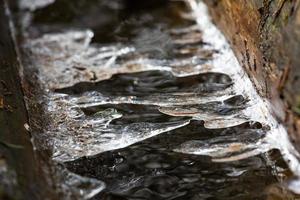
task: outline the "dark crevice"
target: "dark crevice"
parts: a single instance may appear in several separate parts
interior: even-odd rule
[[[144,72],[133,73],[123,74],[119,74],[113,75],[110,79],[97,82],[97,83],[84,82],[76,84],[70,88],[57,89],[56,92],[68,94],[81,94],[88,91],[98,91],[103,94],[108,95],[124,95],[128,96],[133,95],[139,96],[150,95],[161,93],[163,94],[170,93],[200,93],[211,92],[220,90],[224,90],[232,84],[231,79],[228,75],[223,74],[219,73],[207,73],[203,74],[184,77],[175,77],[171,72],[165,71],[148,71]]]
[[[172,117],[164,114],[158,111],[158,107],[157,106],[149,105],[127,104],[104,104],[106,105],[97,106],[93,107],[83,108],[82,109],[86,115],[91,116],[96,113],[100,111],[100,112],[110,108],[116,109],[118,112],[122,114],[122,117],[118,119],[113,120],[110,124],[120,125],[124,125],[132,123],[145,122],[159,123],[176,121],[190,119],[187,117]]]

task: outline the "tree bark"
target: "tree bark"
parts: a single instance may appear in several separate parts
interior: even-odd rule
[[[299,118],[300,98],[300,4],[300,0],[209,0],[205,0],[208,6],[213,19],[217,26],[221,28],[233,48],[240,63],[248,73],[260,94],[270,100],[273,106],[273,112],[277,119],[286,125],[291,136],[292,141],[296,143],[296,147],[300,150],[300,122]]]
[[[28,123],[28,118],[27,111],[25,106],[21,84],[21,80],[19,76],[19,69],[20,67],[14,44],[12,35],[9,24],[9,19],[7,15],[6,5],[4,1],[0,0],[0,153],[4,158],[8,166],[8,170],[14,172],[16,176],[16,180],[4,180],[12,183],[7,187],[13,187],[9,193],[6,188],[2,188],[0,191],[0,199],[30,199],[34,200],[43,199],[56,199],[54,190],[52,185],[47,177],[46,171],[46,167],[41,165],[42,161],[34,150],[31,140]],[[2,184],[0,184],[0,190],[1,188]]]

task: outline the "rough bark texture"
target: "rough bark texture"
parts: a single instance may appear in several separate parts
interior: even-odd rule
[[[14,45],[9,25],[9,21],[5,11],[5,4],[3,0],[0,0],[0,153],[4,158],[8,166],[8,170],[14,172],[17,180],[10,180],[10,178],[2,180],[3,174],[1,174],[0,195],[0,199],[33,199],[55,199],[52,193],[53,189],[46,177],[48,176],[45,170],[41,168],[42,159],[38,159],[37,153],[33,149],[28,124],[27,126],[28,120],[27,112],[25,107],[21,85],[21,80],[19,76],[19,64]],[[3,182],[7,182],[5,186],[2,186]]]
[[[300,123],[299,119],[300,95],[300,0],[215,0],[205,0],[209,8],[214,21],[222,30],[231,44],[241,64],[247,71],[258,90],[261,95],[271,100],[273,107],[274,115],[288,127],[292,140],[297,143],[297,147],[300,151]]]

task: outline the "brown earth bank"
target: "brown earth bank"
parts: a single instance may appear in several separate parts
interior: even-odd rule
[[[209,10],[214,22],[221,30],[225,35],[230,43],[241,65],[245,68],[259,92],[262,96],[268,98],[272,104],[273,112],[277,119],[285,124],[288,128],[292,140],[296,145],[297,149],[300,150],[300,53],[300,0],[246,0],[205,0],[209,8]]]

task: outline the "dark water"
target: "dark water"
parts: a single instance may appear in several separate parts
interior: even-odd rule
[[[114,75],[112,78],[95,83],[88,82],[76,84],[70,88],[66,88],[55,90],[58,92],[69,94],[79,94],[84,92],[93,91],[97,91],[102,93],[102,94],[115,96],[118,95],[129,95],[141,96],[157,94],[161,93],[165,94],[176,93],[189,93],[200,94],[211,93],[215,91],[223,90],[229,87],[232,83],[231,79],[227,75],[219,73],[206,73],[198,75],[189,76],[183,77],[175,77],[172,73],[165,71],[146,71],[146,72],[119,74]]]
[[[104,181],[107,187],[93,199],[118,200],[211,200],[218,199],[222,200],[271,199],[275,196],[281,199],[280,195],[269,189],[281,184],[281,179],[285,178],[289,172],[277,150],[238,161],[223,163],[212,162],[209,156],[185,154],[173,151],[185,142],[193,140],[201,141],[200,147],[207,148],[233,142],[253,143],[264,136],[268,128],[257,122],[248,122],[228,128],[210,129],[204,128],[204,120],[193,120],[190,124],[121,149],[105,152],[95,156],[81,158],[64,164],[70,171],[80,175],[98,179]],[[188,19],[188,10],[183,2],[162,0],[88,0],[57,0],[52,4],[31,13],[32,20],[26,31],[30,38],[37,38],[47,33],[63,32],[69,30],[90,28],[94,33],[92,44],[96,46],[112,44],[134,45],[138,53],[133,53],[117,58],[116,62],[120,64],[140,56],[150,58],[163,63],[168,63],[174,59],[191,59],[185,66],[195,67],[199,62],[195,62],[194,56],[201,57],[201,63],[209,60],[214,52],[201,51],[201,47],[208,45],[201,41],[201,32],[196,29],[184,29],[190,26],[195,25],[193,21]],[[67,88],[56,88],[53,92],[78,96],[83,95],[87,92],[97,91],[106,96],[148,98],[158,97],[156,101],[166,101],[171,98],[180,98],[188,96],[203,97],[226,90],[233,84],[231,78],[225,74],[210,72],[187,76],[176,76],[169,71],[161,70],[150,70],[150,71],[114,74],[111,78],[95,82],[81,82]],[[97,112],[112,108],[123,114],[121,118],[113,120],[110,124],[123,126],[141,122],[172,122],[184,119],[192,120],[189,112],[186,116],[177,117],[163,114],[157,104],[146,104],[122,103],[111,103],[81,108],[86,116],[90,117]],[[225,116],[236,114],[247,106],[247,99],[240,95],[236,95],[224,101],[212,101],[204,104],[198,103],[177,106],[173,109],[192,110],[210,115]],[[175,93],[181,97],[174,96]],[[233,150],[232,155],[237,152]]]
[[[166,47],[166,43],[158,43],[165,38],[164,30],[177,26],[182,26],[193,23],[179,17],[179,8],[181,11],[185,4],[181,2],[170,3],[168,0],[152,0],[148,1],[128,0],[95,0],[85,1],[81,0],[77,1],[60,0],[45,8],[35,12],[33,22],[38,25],[40,30],[44,32],[52,32],[63,29],[70,28],[88,28],[92,29],[95,35],[92,42],[99,43],[123,42],[128,43],[134,42],[144,46],[144,42],[151,45],[162,45]],[[142,39],[148,31],[154,34],[151,35],[152,40],[148,40],[150,37],[148,36],[146,41]]]
[[[277,180],[273,173],[273,169],[267,165],[265,160],[264,155],[253,157],[245,160],[228,163],[212,163],[209,157],[183,154],[172,151],[173,148],[188,140],[194,139],[211,142],[212,138],[220,138],[219,143],[225,142],[227,136],[234,135],[247,141],[254,139],[260,126],[256,124],[244,124],[237,127],[220,130],[212,130],[204,129],[200,121],[194,121],[189,125],[179,129],[155,137],[123,149],[105,153],[91,158],[83,158],[73,162],[66,163],[67,168],[76,173],[86,176],[97,178],[105,181],[107,187],[103,193],[94,199],[185,199],[189,200],[200,199],[265,199],[268,195],[265,190],[270,185],[277,182]]]

